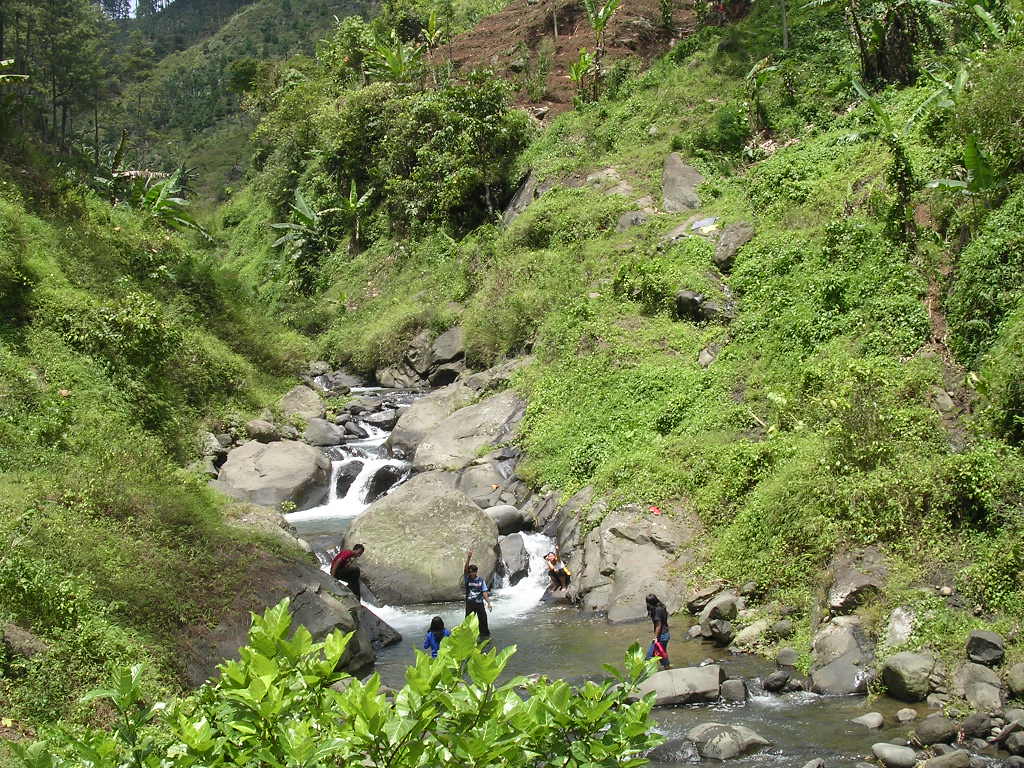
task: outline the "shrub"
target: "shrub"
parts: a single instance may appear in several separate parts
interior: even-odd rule
[[[1002,47],[986,51],[979,68],[972,75],[970,87],[957,105],[957,121],[964,137],[976,136],[979,146],[999,176],[1024,168],[1024,117],[1019,106],[1024,102],[1024,61],[1018,48]]]

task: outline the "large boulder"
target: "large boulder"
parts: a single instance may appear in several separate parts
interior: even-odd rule
[[[461,599],[464,595],[462,583],[463,567],[467,550],[473,549],[473,558],[485,580],[491,580],[497,561],[496,547],[498,532],[496,524],[439,473],[425,473],[414,477],[371,505],[352,524],[346,536],[346,542],[361,542],[367,547],[360,564],[363,577],[374,594],[386,602],[399,605]]]
[[[671,669],[657,672],[640,684],[637,694],[641,697],[653,692],[655,697],[655,706],[661,706],[715,701],[719,698],[721,684],[727,677],[719,665],[712,665]]]
[[[449,363],[464,357],[465,349],[464,333],[462,327],[453,327],[440,335],[434,340],[431,346],[431,358],[435,366],[439,364]]]
[[[882,645],[889,648],[895,648],[907,644],[912,636],[916,618],[912,609],[906,606],[898,606],[891,612],[882,641]]]
[[[484,509],[485,514],[495,521],[500,534],[504,535],[521,531],[527,527],[527,522],[520,511],[515,507],[511,505],[497,505]]]
[[[692,546],[701,532],[700,523],[682,507],[657,517],[632,504],[605,514],[599,526],[583,534],[579,515],[590,508],[591,504],[582,497],[578,501],[577,513],[568,513],[563,507],[557,527],[557,539],[562,551],[568,553],[566,562],[573,574],[570,596],[589,610],[607,612],[608,620],[617,622],[646,618],[645,596],[649,593],[657,594],[672,614],[681,608],[685,593],[685,578],[682,574],[683,566],[692,561]]]
[[[402,635],[370,609],[361,605],[359,615],[360,628],[365,629],[370,638],[372,646],[375,651],[399,643],[402,639]]]
[[[6,623],[0,630],[0,645],[7,656],[30,659],[47,654],[50,650],[50,645],[47,641],[28,630],[12,623]]]
[[[1011,695],[1015,697],[1019,697],[1024,696],[1024,662],[1018,662],[1010,667],[1006,673],[1007,684]]]
[[[247,564],[246,588],[234,595],[232,603],[215,624],[204,622],[188,627],[180,635],[183,639],[180,653],[187,679],[197,687],[215,674],[217,666],[225,659],[238,659],[238,649],[246,643],[251,620],[250,612],[261,613],[284,599],[289,599],[294,619],[293,628],[303,624],[318,642],[335,629],[355,633],[342,658],[342,666],[354,674],[372,667],[375,657],[371,629],[360,622],[361,607],[349,590],[311,563],[285,560],[263,553]]]
[[[845,695],[865,692],[872,676],[871,664],[873,648],[858,618],[853,616],[840,616],[819,630],[813,641],[813,661],[811,669],[811,687],[816,693],[835,695]]]
[[[935,666],[935,660],[931,655],[923,653],[901,652],[888,657],[884,660],[881,672],[881,678],[889,695],[899,700],[911,702],[922,701],[926,698],[930,689],[930,678]]]
[[[871,596],[879,593],[884,585],[887,574],[883,556],[877,548],[870,547],[862,551],[843,553],[836,556],[831,565],[832,581],[828,594],[828,604],[831,611],[836,614],[844,614],[849,613]]]
[[[742,650],[752,647],[757,644],[769,629],[769,622],[766,618],[755,621],[737,632],[732,642],[732,647],[738,650]]]
[[[917,758],[915,750],[909,747],[895,745],[883,742],[872,745],[872,751],[875,757],[887,768],[914,768],[917,762]]]
[[[358,459],[354,459],[342,464],[339,468],[335,481],[335,494],[336,498],[341,499],[345,498],[364,467],[364,462]]]
[[[311,445],[320,447],[338,445],[345,441],[346,433],[344,429],[324,419],[318,418],[310,418],[307,423],[303,436],[305,441]]]
[[[366,486],[363,502],[369,504],[379,499],[398,483],[408,472],[407,467],[394,464],[387,464],[380,467],[373,475]]]
[[[236,499],[271,507],[277,507],[284,502],[293,502],[299,510],[322,504],[327,495],[331,468],[330,461],[316,448],[299,441],[286,440],[265,444],[254,440],[245,443],[229,453],[217,479],[209,482],[211,486]]]
[[[914,730],[913,737],[914,741],[923,746],[944,743],[952,743],[958,736],[958,727],[957,723],[942,715],[936,714],[928,717],[921,721]]]
[[[503,564],[506,584],[513,586],[527,576],[529,572],[529,554],[525,547],[524,539],[520,533],[513,533],[502,538],[499,543],[500,558]]]
[[[699,754],[706,759],[725,760],[749,753],[772,743],[752,730],[743,726],[710,722],[701,724],[687,731],[687,738],[696,743]]]
[[[713,260],[716,266],[723,272],[729,272],[732,267],[735,255],[739,249],[752,239],[755,231],[753,225],[747,222],[734,222],[725,227],[717,243]]]
[[[1005,654],[1003,638],[997,633],[984,630],[974,630],[969,635],[966,648],[967,656],[971,662],[992,666],[1000,663],[1003,659]]]
[[[668,155],[664,161],[662,185],[663,189],[663,207],[666,212],[679,212],[699,208],[702,203],[696,189],[704,180],[703,176],[693,167],[685,163],[677,153],[673,152]]]
[[[402,458],[410,458],[414,453],[421,440],[450,415],[456,411],[470,404],[477,397],[474,390],[461,384],[452,384],[434,391],[419,399],[402,411],[392,432],[385,443],[385,448],[393,455]]]
[[[505,391],[474,404],[460,409],[435,426],[423,437],[415,451],[413,462],[415,469],[421,471],[432,469],[457,470],[469,465],[485,447],[514,437],[519,422],[525,411],[525,402],[513,391]]]
[[[1002,711],[1001,690],[1001,683],[996,673],[989,667],[971,662],[967,662],[958,669],[954,676],[954,689],[956,693],[966,699],[976,711],[990,713]]]
[[[254,419],[247,422],[245,426],[246,433],[249,438],[264,443],[274,442],[281,439],[281,435],[275,425],[265,420],[259,419]]]
[[[419,374],[409,363],[404,360],[401,363],[376,370],[375,377],[381,387],[399,389],[414,389],[422,387],[426,383]]]
[[[285,418],[299,417],[306,420],[320,418],[324,415],[324,404],[319,394],[309,387],[304,385],[297,385],[282,397],[278,404]]]
[[[702,637],[712,638],[711,622],[715,620],[724,620],[729,621],[737,617],[742,598],[734,591],[728,590],[717,595],[705,605],[699,616]]]

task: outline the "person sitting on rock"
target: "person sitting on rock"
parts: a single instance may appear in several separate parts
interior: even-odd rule
[[[569,585],[571,577],[569,570],[559,556],[559,552],[557,543],[553,552],[549,552],[544,558],[548,568],[548,574],[551,580],[550,588],[554,591],[566,589]]]
[[[330,568],[330,574],[338,580],[346,584],[358,600],[361,600],[360,575],[359,567],[351,564],[364,553],[365,547],[361,544],[356,544],[350,549],[343,549],[333,558]]]
[[[473,552],[469,549],[464,566],[464,585],[466,592],[466,602],[465,615],[476,614],[478,621],[480,638],[490,637],[487,614],[484,608],[486,602],[486,611],[492,610],[489,588],[485,581],[479,576],[478,566],[470,562]]]
[[[439,651],[441,640],[446,637],[450,636],[450,631],[445,628],[443,619],[439,616],[435,616],[431,621],[430,626],[423,643],[423,649],[430,651],[432,657],[436,658]]]
[[[654,637],[645,657],[649,659],[658,654],[662,669],[668,669],[670,664],[667,652],[667,648],[670,638],[668,622],[668,612],[666,607],[655,594],[647,594],[646,599],[647,612],[653,623]]]

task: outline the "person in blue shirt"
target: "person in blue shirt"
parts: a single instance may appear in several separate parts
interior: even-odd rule
[[[490,636],[486,610],[491,611],[490,595],[489,588],[485,581],[479,576],[477,565],[470,563],[473,552],[469,549],[464,566],[464,585],[466,592],[466,617],[473,613],[477,616],[481,639]]]
[[[436,658],[440,647],[440,643],[442,639],[450,635],[450,631],[445,628],[443,619],[436,615],[432,620],[430,626],[423,643],[423,649],[430,651],[432,657]]]

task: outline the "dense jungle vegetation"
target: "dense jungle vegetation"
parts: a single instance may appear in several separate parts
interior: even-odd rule
[[[417,331],[464,327],[469,362],[477,367],[527,353],[537,360],[515,383],[530,402],[522,437],[530,483],[570,494],[589,484],[604,498],[694,510],[707,531],[698,576],[757,581],[782,601],[809,604],[827,558],[844,545],[882,543],[902,562],[882,602],[918,604],[934,614],[929,641],[950,643],[975,623],[1012,628],[1024,619],[1024,64],[1021,8],[1011,0],[901,0],[696,4],[697,27],[654,61],[601,60],[601,40],[566,73],[577,86],[576,108],[540,124],[514,105],[520,89],[488,69],[456,71],[450,49],[492,4],[422,0],[346,5],[317,0],[264,0],[242,9],[211,34],[199,21],[160,26],[185,0],[133,21],[117,3],[8,1],[0,11],[0,91],[0,618],[29,626],[55,649],[46,665],[0,658],[3,732],[24,739],[59,723],[68,730],[59,747],[25,755],[30,764],[150,765],[162,753],[177,766],[246,759],[293,765],[322,765],[352,746],[343,733],[322,752],[308,736],[337,701],[318,700],[292,732],[265,731],[269,712],[226,691],[251,675],[328,679],[338,637],[319,647],[284,642],[284,610],[269,616],[240,672],[160,713],[137,706],[182,692],[174,651],[183,625],[210,620],[244,577],[245,557],[266,543],[225,526],[220,503],[188,469],[199,424],[236,425],[284,390],[305,361],[321,357],[366,373],[397,362]],[[650,215],[636,227],[616,226],[645,197],[660,202],[663,159],[674,150],[703,173],[700,212]],[[477,684],[492,691],[502,659],[462,647],[413,674],[405,701],[420,708],[424,677],[452,682],[468,668]],[[614,724],[597,762],[641,745],[642,705]],[[750,222],[755,236],[720,270],[708,232]],[[938,573],[953,580],[972,611],[954,614],[914,589]],[[557,723],[530,721],[526,714],[492,743],[536,736],[536,754],[564,737]],[[508,224],[500,214],[527,173],[557,184]],[[735,310],[697,321],[678,315],[675,295],[685,287]],[[228,700],[252,718],[261,737],[238,748],[229,736]],[[379,692],[359,683],[337,696],[353,709],[379,707]],[[105,705],[78,698],[121,669]],[[597,28],[616,8],[588,3],[584,17]],[[458,735],[470,714],[456,707],[442,732]],[[399,742],[430,719],[393,725]],[[486,745],[460,743],[464,762]],[[117,736],[90,728],[120,722]],[[569,696],[556,685],[539,696]]]

